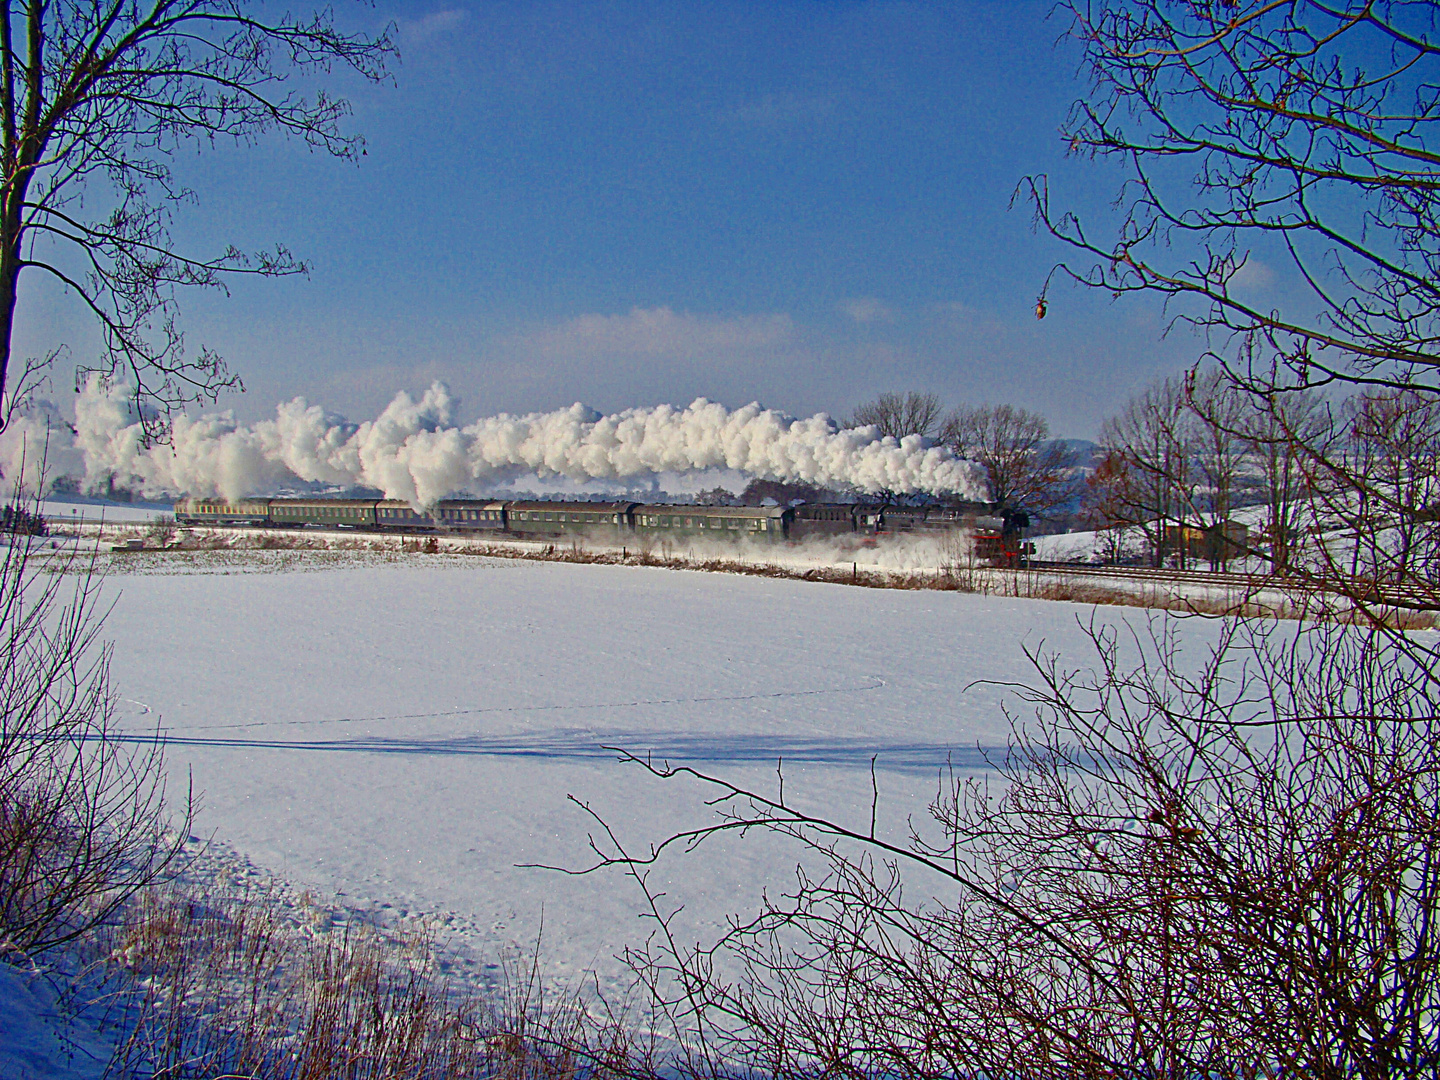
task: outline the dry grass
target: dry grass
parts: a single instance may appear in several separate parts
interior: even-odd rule
[[[126,1034],[111,1065],[111,1075],[204,1080],[238,1077],[290,1080],[457,1080],[480,1077],[508,1080],[571,1080],[580,1075],[632,1073],[642,1059],[624,1017],[592,1015],[574,994],[546,998],[539,975],[539,954],[506,956],[500,992],[491,998],[460,991],[442,976],[434,942],[424,928],[394,931],[334,914],[306,895],[288,904],[274,886],[221,895],[188,886],[175,885],[143,894],[130,905],[122,922],[97,941],[111,1024]]]

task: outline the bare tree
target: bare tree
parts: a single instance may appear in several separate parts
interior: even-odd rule
[[[1184,384],[1178,379],[1161,380],[1132,398],[1118,415],[1104,422],[1100,440],[1105,456],[1092,484],[1092,493],[1102,502],[1112,523],[1137,526],[1145,532],[1155,566],[1163,565],[1168,552],[1167,530],[1185,525],[1189,511],[1194,483],[1194,426],[1188,409]],[[1183,560],[1184,545],[1177,552]]]
[[[906,394],[883,392],[873,401],[857,407],[852,417],[844,426],[851,427],[873,426],[879,429],[881,435],[900,439],[910,435],[935,436],[940,426],[943,409],[938,397],[933,394],[912,391]]]
[[[1074,152],[1117,158],[1129,171],[1118,224],[1097,240],[1075,214],[1052,211],[1044,177],[1024,182],[1042,225],[1095,261],[1059,269],[1080,283],[1115,293],[1158,292],[1182,302],[1181,319],[1249,346],[1240,375],[1255,389],[1348,382],[1434,389],[1439,359],[1435,326],[1440,309],[1440,186],[1433,143],[1440,134],[1440,58],[1432,5],[1401,0],[1303,0],[1282,4],[1259,0],[1099,0],[1064,4],[1093,81],[1093,93],[1076,105],[1064,134]],[[1281,311],[1253,300],[1255,276],[1278,270],[1297,293]]]
[[[1440,555],[1440,535],[1436,523],[1440,515],[1440,399],[1415,392],[1383,389],[1363,394],[1347,404],[1349,420],[1345,455],[1330,454],[1327,460],[1343,462],[1344,483],[1326,489],[1318,502],[1322,515],[1348,539],[1353,538],[1351,572],[1357,578],[1413,588],[1428,596],[1436,581],[1436,562]]]
[[[1071,473],[1074,462],[1062,443],[1052,440],[1048,421],[1037,413],[1011,405],[959,407],[945,421],[939,437],[959,456],[979,463],[986,470],[992,501],[998,508],[1023,509],[1044,517],[1075,496],[1079,488]]]
[[[1250,402],[1222,371],[1208,369],[1192,373],[1187,383],[1187,406],[1194,423],[1190,439],[1195,451],[1194,473],[1195,485],[1188,495],[1194,522],[1218,538],[1211,546],[1212,568],[1223,568],[1232,552],[1221,531],[1231,517],[1242,488],[1250,446],[1240,432],[1251,410]]]
[[[1259,475],[1259,492],[1267,511],[1264,540],[1274,575],[1291,573],[1292,559],[1305,526],[1315,523],[1315,500],[1320,493],[1313,458],[1330,459],[1333,427],[1330,413],[1322,397],[1310,390],[1250,396],[1253,409],[1248,412],[1241,429]]]
[[[1293,632],[1261,623],[1227,623],[1214,650],[1196,664],[1173,619],[1131,636],[1092,625],[1093,667],[1080,672],[1038,653],[1006,746],[989,758],[989,777],[945,776],[925,822],[899,834],[820,813],[778,789],[766,792],[686,769],[633,760],[662,778],[697,778],[710,787],[722,818],[634,854],[608,830],[595,838],[599,866],[622,866],[639,882],[660,932],[631,958],[692,1047],[691,1069],[703,1075],[960,1077],[1003,1076],[1032,1080],[1086,1077],[1429,1077],[1438,1064],[1430,1021],[1440,993],[1440,879],[1434,868],[1440,764],[1433,676],[1415,654],[1382,633],[1317,623]],[[679,898],[666,899],[648,884],[659,863],[718,834],[758,829],[793,839],[804,860],[790,889],[768,892],[757,911],[712,943],[684,947],[668,929]]]
[[[182,286],[221,287],[229,274],[283,275],[304,272],[306,266],[282,247],[250,256],[234,247],[206,257],[179,252],[168,230],[171,209],[193,194],[176,182],[167,160],[179,146],[226,140],[248,143],[271,131],[289,135],[343,159],[363,153],[361,140],[340,130],[349,105],[321,89],[308,96],[289,87],[290,74],[326,74],[338,65],[374,82],[383,78],[393,48],[388,35],[348,34],[336,28],[329,8],[299,18],[235,0],[123,0],[46,2],[32,0],[0,11],[0,396],[6,389],[20,278],[30,269],[54,277],[85,304],[99,322],[105,349],[97,370],[126,373],[152,407],[144,413],[150,434],[163,430],[170,409],[238,385],[219,355],[207,348],[189,354],[175,320],[175,291]]]
[[[1137,479],[1132,475],[1130,465],[1122,454],[1106,452],[1086,479],[1084,494],[1084,517],[1095,530],[1097,538],[1096,553],[1104,562],[1119,563],[1133,556],[1145,556],[1153,561],[1157,558],[1159,535],[1146,514],[1137,511],[1142,501],[1136,493]]]
[[[123,732],[116,723],[109,674],[110,650],[98,637],[102,624],[98,580],[84,555],[54,552],[30,534],[0,533],[0,949],[32,954],[74,939],[108,918],[138,890],[158,880],[177,854],[189,827],[189,797],[173,822],[167,815],[163,747],[157,732]]]

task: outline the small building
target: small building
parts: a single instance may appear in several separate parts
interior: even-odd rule
[[[1209,526],[1167,525],[1164,530],[1164,557],[1178,557],[1183,566],[1207,561],[1212,568],[1223,567],[1233,560],[1243,559],[1250,554],[1249,527],[1241,522],[1227,520]]]

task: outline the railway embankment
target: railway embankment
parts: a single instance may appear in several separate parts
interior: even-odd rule
[[[1002,568],[978,564],[958,537],[899,535],[866,542],[826,541],[783,544],[689,543],[615,545],[592,539],[485,538],[436,535],[390,535],[347,529],[271,529],[251,527],[179,527],[162,522],[84,523],[62,529],[119,561],[158,559],[184,561],[202,553],[289,552],[301,559],[306,552],[365,553],[385,559],[412,556],[479,557],[548,562],[662,568],[667,570],[769,577],[871,589],[934,590],[1095,605],[1120,606],[1208,615],[1241,615],[1287,619],[1353,618],[1354,606],[1347,597],[1303,581],[1256,574],[1043,562],[1024,568]],[[1415,610],[1410,597],[1369,597],[1383,618],[1405,629],[1427,629],[1436,625],[1432,613]]]

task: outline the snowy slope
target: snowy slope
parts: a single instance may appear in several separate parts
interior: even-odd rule
[[[979,765],[976,746],[1003,743],[1002,691],[968,683],[1026,677],[1021,645],[1046,643],[1083,657],[1082,606],[947,593],[888,591],[656,569],[420,556],[396,562],[340,554],[259,552],[227,561],[128,560],[108,584],[117,601],[106,632],[116,640],[114,674],[127,725],[138,731],[159,723],[169,735],[173,790],[191,775],[204,803],[195,832],[215,836],[263,866],[357,906],[440,913],[450,944],[488,960],[507,942],[531,943],[542,921],[550,974],[570,977],[644,935],[636,893],[619,875],[577,878],[516,864],[584,864],[588,821],[566,794],[582,799],[637,845],[708,818],[697,786],[654,781],[602,748],[612,744],[769,785],[783,757],[787,793],[860,823],[869,817],[871,755],[877,755],[883,824],[921,813],[947,757],[963,768]],[[686,910],[688,932],[701,935],[790,875],[795,854],[757,837],[664,863],[659,879]]]
[[[112,1053],[114,1033],[99,1032],[94,1022],[75,1022],[66,1005],[63,980],[40,972],[0,963],[0,1076],[8,1080],[100,1080]]]

